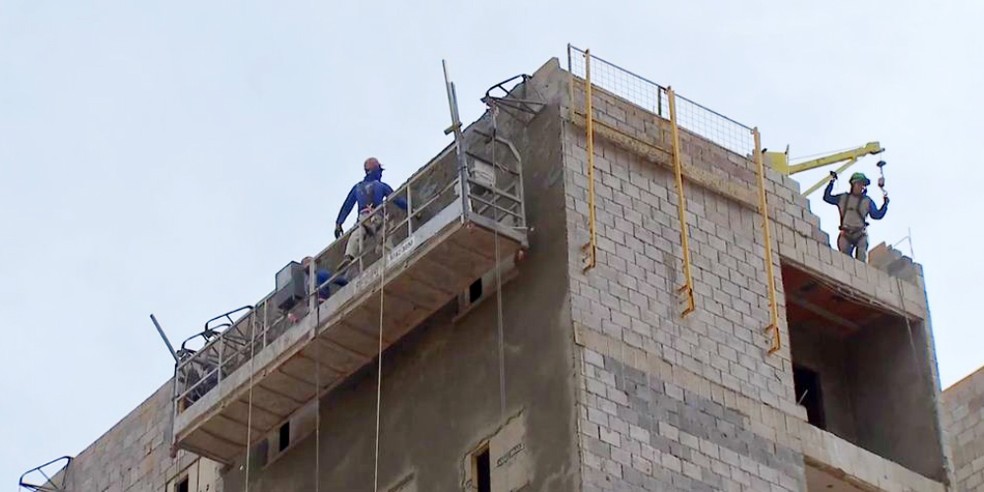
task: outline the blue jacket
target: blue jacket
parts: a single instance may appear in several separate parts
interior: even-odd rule
[[[323,286],[319,289],[318,294],[319,300],[324,300],[330,297],[331,293],[331,284],[341,287],[347,285],[348,283],[347,279],[340,275],[332,281],[332,283],[327,285],[323,285],[332,277],[332,273],[328,270],[323,268],[317,268],[315,272],[316,278],[316,286]]]
[[[353,186],[345,201],[342,206],[336,222],[337,226],[343,224],[357,202],[360,210],[377,207],[382,204],[384,199],[393,193],[393,189],[387,184],[381,181],[381,170],[367,174],[364,180]],[[407,209],[406,201],[401,197],[395,197],[392,202],[403,210]]]
[[[886,199],[881,208],[876,207],[874,201],[866,195],[863,195],[863,200],[866,199],[868,206],[867,214],[874,220],[879,220],[883,218],[887,212],[888,200]],[[840,206],[841,197],[849,194],[847,193],[834,195],[832,193],[834,182],[830,181],[825,189],[823,198],[825,202],[833,205]]]

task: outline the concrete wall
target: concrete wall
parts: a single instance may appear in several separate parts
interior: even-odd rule
[[[674,290],[684,283],[669,123],[602,90],[594,90],[595,148],[598,266],[582,273],[584,256],[580,246],[589,240],[587,163],[582,82],[575,79],[573,110],[564,133],[572,313],[580,351],[578,411],[584,490],[805,490],[805,463],[870,490],[943,490],[944,485],[807,424],[805,410],[795,404],[789,336],[783,305],[779,261],[791,261],[855,290],[874,293],[874,301],[926,319],[925,295],[919,282],[896,283],[890,275],[833,251],[795,181],[768,171],[766,185],[775,241],[773,262],[779,294],[781,350],[768,355],[769,336],[764,332],[770,318],[761,221],[756,198],[754,163],[685,131],[680,135],[697,311],[681,320],[682,303]]]
[[[857,442],[853,391],[856,379],[850,361],[847,341],[841,338],[829,335],[820,326],[808,324],[804,326],[790,326],[790,344],[793,361],[816,372],[820,375],[821,392],[826,426],[826,430],[851,442]]]
[[[945,477],[939,422],[935,415],[935,405],[932,384],[927,379],[925,351],[915,349],[926,345],[922,323],[915,323],[909,334],[903,320],[896,319],[883,325],[865,327],[851,339],[852,364],[856,382],[854,389],[858,443],[867,449],[929,477],[942,481]]]
[[[942,399],[943,407],[943,421],[952,452],[955,482],[953,491],[966,492],[984,490],[984,367],[944,390]]]
[[[173,492],[166,486],[176,478],[190,474],[196,477],[190,483],[192,492],[214,492],[222,490],[220,483],[210,480],[197,481],[197,475],[213,476],[219,465],[184,451],[179,451],[173,460],[170,456],[171,392],[173,387],[169,382],[162,387],[91,445],[77,455],[61,475],[65,477],[65,490],[72,491],[124,492],[133,491]],[[61,483],[61,476],[55,478],[55,483]]]
[[[567,235],[557,213],[564,205],[561,159],[559,105],[544,108],[523,133],[521,123],[503,112],[499,117],[499,134],[511,138],[523,156],[528,219],[531,227],[529,255],[520,264],[517,278],[503,287],[506,398],[505,413],[500,412],[496,311],[494,295],[456,321],[454,304],[417,328],[383,355],[379,468],[379,490],[387,490],[410,477],[402,486],[421,491],[465,490],[467,455],[489,437],[518,439],[520,446],[509,446],[521,461],[508,486],[499,486],[493,469],[493,490],[505,491],[525,482],[528,490],[576,490],[578,471],[575,444],[573,348],[566,263]],[[320,490],[373,490],[376,393],[376,374],[374,365],[321,400]],[[271,464],[251,467],[251,490],[312,490],[316,478],[315,441],[313,435]],[[224,477],[228,490],[241,490],[245,477],[238,464]],[[509,419],[520,420],[509,432],[523,434],[517,438],[500,434]],[[492,454],[494,469],[513,459]],[[549,84],[540,84],[541,91],[549,91]]]

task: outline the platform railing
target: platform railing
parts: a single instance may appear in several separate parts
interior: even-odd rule
[[[519,155],[507,140],[487,138],[484,146],[497,146],[499,158],[490,159],[487,152],[469,153],[465,172],[461,173],[454,158],[455,147],[450,147],[393,192],[385,202],[317,255],[308,270],[308,279],[316,278],[315,271],[322,267],[330,272],[329,278],[317,286],[309,280],[306,298],[298,302],[287,312],[282,312],[272,303],[272,293],[257,303],[254,309],[234,322],[223,332],[192,353],[184,354],[177,365],[174,383],[174,411],[176,415],[188,408],[310,313],[320,317],[324,314],[317,307],[329,297],[345,290],[363,291],[372,288],[371,280],[376,277],[366,272],[401,260],[403,255],[414,248],[414,232],[445,209],[456,206],[461,220],[484,221],[502,230],[526,229],[522,195],[522,176]],[[358,227],[373,234],[364,241],[364,246],[351,261],[345,261],[345,247]],[[462,177],[465,181],[466,199],[461,201]],[[323,320],[319,318],[314,322],[319,326]]]

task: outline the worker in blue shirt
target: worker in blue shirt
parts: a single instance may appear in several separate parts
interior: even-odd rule
[[[888,193],[883,193],[884,202],[881,208],[876,207],[874,202],[866,193],[870,180],[862,173],[854,173],[849,180],[851,187],[850,192],[835,195],[831,193],[837,177],[835,173],[831,173],[831,179],[824,192],[824,201],[838,207],[840,215],[840,233],[838,237],[837,244],[839,251],[848,255],[854,254],[855,258],[861,261],[866,261],[868,245],[867,226],[866,218],[870,216],[873,220],[880,220],[885,216],[889,202]],[[883,187],[883,181],[879,179],[879,185]]]
[[[344,275],[339,275],[332,280],[333,273],[327,269],[315,265],[315,286],[318,290],[318,302],[319,304],[330,297],[332,290],[332,285],[338,288],[346,286],[348,282]],[[298,313],[292,312],[288,313],[288,319],[291,323],[295,323],[307,314],[308,303],[305,301],[297,303]],[[310,256],[305,258],[300,262],[304,268],[305,274],[304,288],[306,293],[309,292],[309,279],[310,265],[314,260]]]
[[[349,263],[363,252],[365,243],[371,240],[379,233],[383,226],[383,219],[380,213],[372,213],[383,204],[386,198],[393,193],[393,189],[387,184],[381,181],[383,168],[376,158],[370,157],[364,163],[365,178],[353,186],[344,203],[336,220],[335,239],[339,238],[343,232],[343,224],[355,205],[359,205],[358,220],[362,225],[354,230],[349,238],[345,251],[345,263]],[[392,202],[403,210],[407,210],[406,201],[401,197],[395,197]]]

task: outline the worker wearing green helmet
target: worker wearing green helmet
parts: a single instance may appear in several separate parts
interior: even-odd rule
[[[869,224],[865,221],[869,216],[876,221],[882,219],[886,213],[889,200],[887,193],[884,193],[884,203],[880,208],[876,207],[874,202],[867,194],[867,187],[871,181],[862,173],[853,173],[849,180],[851,187],[850,192],[834,195],[832,191],[837,177],[836,173],[831,173],[831,179],[824,192],[824,201],[838,207],[840,214],[840,233],[837,240],[838,249],[843,253],[854,256],[861,261],[867,261],[868,239],[866,229]],[[883,181],[879,180],[879,184],[883,186]]]

